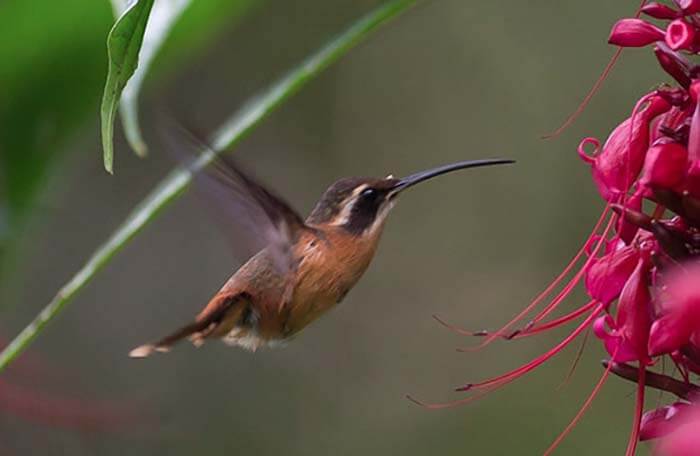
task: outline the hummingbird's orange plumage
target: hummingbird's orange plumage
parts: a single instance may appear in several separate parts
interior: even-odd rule
[[[237,308],[230,311],[229,317],[214,328],[206,336],[222,337],[231,343],[253,349],[286,339],[295,334],[339,302],[367,269],[375,251],[381,229],[367,242],[358,247],[341,228],[324,230],[324,236],[322,240],[312,233],[304,233],[295,247],[294,257],[299,261],[296,273],[288,278],[281,276],[275,269],[265,249],[252,258],[233,275],[198,316],[197,320],[205,321],[217,312],[225,300],[237,296],[245,296]],[[237,325],[242,306],[255,304],[255,328]],[[292,289],[288,300],[282,299],[288,286]]]
[[[398,194],[405,189],[426,179],[458,169],[512,162],[508,160],[495,159],[455,163],[402,178],[347,178],[339,180],[326,191],[305,222],[289,205],[243,173],[230,161],[219,161],[212,174],[217,185],[232,189],[235,197],[231,202],[246,210],[244,215],[252,233],[264,247],[236,271],[191,323],[157,342],[138,347],[129,354],[133,357],[145,357],[156,351],[168,351],[175,342],[188,337],[196,346],[211,338],[220,338],[230,344],[253,350],[287,340],[342,300],[349,290],[355,285],[369,265],[375,253],[385,220]]]

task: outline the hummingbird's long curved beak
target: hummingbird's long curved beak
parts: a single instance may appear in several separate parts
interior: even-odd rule
[[[399,179],[395,186],[391,188],[390,194],[392,197],[406,189],[419,183],[443,174],[462,169],[487,166],[503,164],[511,164],[516,161],[509,159],[502,159],[484,159],[458,162],[441,166],[412,174],[406,177]]]

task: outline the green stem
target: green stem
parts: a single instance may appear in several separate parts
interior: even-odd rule
[[[216,133],[212,142],[215,151],[204,151],[192,168],[196,171],[208,165],[217,154],[234,146],[282,103],[298,91],[301,87],[342,56],[381,25],[414,4],[416,0],[392,0],[366,15],[324,47],[309,57],[261,95],[254,99],[239,112],[226,121]],[[55,318],[66,305],[86,284],[90,282],[105,264],[155,217],[170,202],[179,196],[190,184],[192,176],[191,171],[183,167],[179,167],[170,173],[131,213],[124,222],[101,247],[96,250],[86,263],[34,319],[0,354],[0,372],[9,365],[41,332],[46,325]]]

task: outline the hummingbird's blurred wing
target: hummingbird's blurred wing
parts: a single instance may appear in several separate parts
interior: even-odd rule
[[[250,246],[256,251],[267,248],[275,264],[281,273],[285,274],[295,266],[292,256],[292,247],[302,231],[308,229],[300,215],[283,199],[259,183],[237,165],[230,157],[220,156],[215,158],[211,166],[197,176],[197,180],[211,179],[213,182],[205,184],[210,188],[219,184],[222,190],[229,192],[228,209],[239,224],[242,222],[249,237]]]
[[[285,201],[241,169],[239,165],[230,157],[218,155],[213,158],[211,164],[202,170],[196,170],[193,165],[201,157],[195,156],[190,162],[195,189],[208,201],[212,201],[215,216],[223,225],[229,238],[233,234],[234,253],[246,259],[261,250],[266,249],[279,273],[283,275],[296,266],[292,253],[292,246],[302,231],[310,228],[306,226],[301,216]],[[216,155],[211,147],[190,132],[181,128],[186,137],[171,146],[182,155],[182,148],[190,149],[188,154],[191,158],[195,149],[199,155],[206,153]]]

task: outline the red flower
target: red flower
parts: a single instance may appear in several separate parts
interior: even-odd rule
[[[689,15],[694,14],[700,12],[700,1],[696,0],[674,0],[678,5],[681,9],[685,15]]]
[[[677,402],[667,406],[663,406],[645,413],[641,419],[639,441],[655,439],[668,435],[674,428],[674,422],[687,411],[689,404],[685,402]]]
[[[649,353],[655,356],[665,354],[669,354],[680,349],[693,341],[700,342],[697,338],[700,334],[700,263],[676,269],[663,284],[663,295],[658,299],[657,310],[658,317],[652,326],[649,342]]]
[[[664,39],[665,35],[664,31],[653,25],[641,19],[631,18],[633,19],[624,19],[620,20],[614,25],[608,40],[609,43],[615,45],[623,47],[642,47]]]
[[[597,335],[606,341],[606,347],[613,360],[617,362],[637,361],[644,364],[650,363],[647,353],[649,330],[651,323],[651,299],[648,286],[649,262],[644,256],[640,256],[635,268],[625,283],[618,300],[617,315],[614,323],[611,318],[610,322],[614,327],[615,335],[600,332],[598,321],[594,326]],[[601,318],[610,318],[609,315]]]
[[[674,423],[671,431],[659,441],[654,450],[654,454],[658,456],[693,456],[699,454],[700,444],[700,413],[700,406],[694,406],[691,410],[687,410],[674,420]]]
[[[594,181],[602,197],[609,202],[615,202],[627,192],[636,179],[643,166],[650,139],[650,124],[658,115],[667,111],[671,108],[668,102],[661,97],[651,93],[647,98],[648,102],[640,111],[635,113],[616,127],[600,150],[598,141],[594,138],[585,138],[578,147],[579,156],[586,162],[590,164]],[[585,148],[588,144],[593,145],[595,149],[592,156],[586,153]]]
[[[658,43],[654,48],[654,52],[662,68],[678,82],[682,87],[687,88],[689,87],[691,80],[689,74],[690,65],[688,61],[677,52],[670,49],[663,43]]]
[[[698,100],[700,97],[700,81],[693,81],[689,89],[689,93],[691,100],[695,105],[692,117],[690,121],[690,125],[688,141],[688,145],[689,159],[693,162],[700,160],[700,104],[698,104]]]
[[[609,253],[602,257],[593,261],[589,268],[585,278],[585,286],[589,295],[593,298],[607,306],[619,297],[626,283],[634,270],[639,260],[640,255],[637,249],[631,246],[624,246],[614,251]]]
[[[691,25],[683,19],[676,19],[669,24],[666,30],[665,37],[665,41],[672,50],[690,50],[693,48],[695,40],[695,27]]]
[[[674,19],[680,16],[682,14],[680,12],[666,5],[655,2],[651,2],[641,7],[641,12],[647,15],[656,19]]]
[[[640,181],[641,185],[649,189],[660,188],[677,189],[684,179],[688,168],[688,151],[684,146],[678,143],[666,140],[658,142],[648,149],[644,163],[644,167]]]
[[[631,111],[630,116],[614,128],[603,145],[595,138],[584,138],[578,146],[579,156],[591,167],[592,179],[606,205],[590,236],[558,277],[526,307],[497,332],[470,332],[442,323],[459,333],[484,337],[482,343],[467,352],[481,348],[498,339],[514,340],[532,336],[574,322],[578,322],[562,340],[543,354],[515,369],[493,378],[465,384],[456,390],[473,394],[451,404],[432,404],[437,407],[469,402],[501,387],[534,370],[559,353],[579,336],[592,329],[604,345],[611,358],[605,362],[606,369],[579,412],[545,453],[549,455],[573,428],[612,373],[637,383],[636,403],[626,456],[634,455],[638,441],[663,437],[657,454],[667,456],[700,455],[700,438],[696,426],[700,426],[700,410],[686,421],[687,410],[700,409],[700,387],[693,383],[692,374],[700,374],[700,67],[691,63],[683,54],[700,54],[695,37],[699,36],[700,0],[675,1],[675,7],[652,2],[639,10],[656,19],[673,21],[663,29],[637,18],[619,20],[613,28],[608,42],[621,47],[640,47],[655,43],[654,52],[661,67],[678,82],[678,87],[663,86],[641,97]],[[679,401],[644,414],[644,398],[647,387],[675,393]],[[552,317],[581,282],[591,300],[556,317]],[[671,376],[651,371],[647,368],[658,363],[664,356],[671,360],[678,374]],[[530,322],[514,330],[531,313]]]

